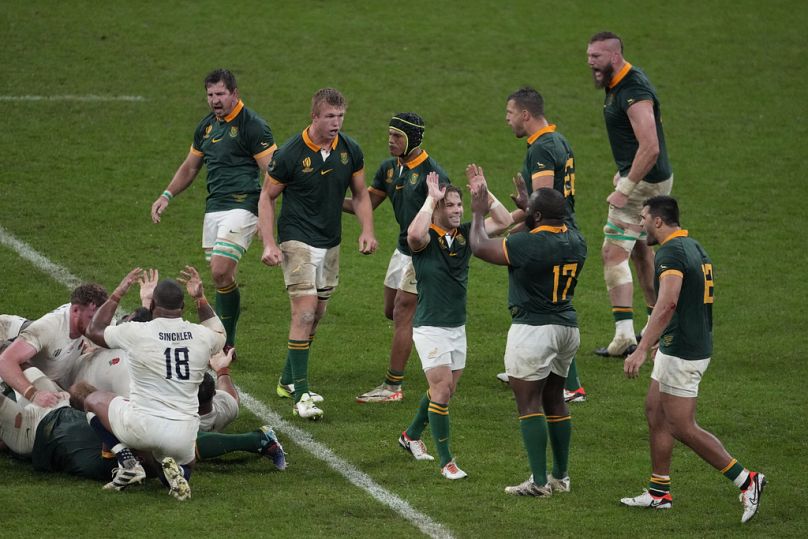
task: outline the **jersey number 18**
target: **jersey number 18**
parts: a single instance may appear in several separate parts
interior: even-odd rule
[[[166,348],[164,351],[166,371],[166,379],[188,380],[190,377],[189,350],[186,346],[179,348]]]

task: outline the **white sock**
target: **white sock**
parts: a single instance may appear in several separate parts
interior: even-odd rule
[[[737,487],[741,488],[743,485],[747,480],[749,476],[750,475],[748,470],[744,469],[733,481],[734,483]]]
[[[634,328],[632,318],[627,320],[620,320],[615,322],[616,329],[615,334],[616,337],[629,338],[635,338]]]

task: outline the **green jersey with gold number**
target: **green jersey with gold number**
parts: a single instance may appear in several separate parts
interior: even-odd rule
[[[577,327],[577,315],[572,303],[574,292],[586,258],[587,251],[585,242],[579,232],[564,225],[557,227],[544,225],[527,232],[516,233],[503,239],[509,274],[509,292],[508,299],[513,323],[532,325],[557,325]]]
[[[526,183],[528,194],[533,193],[533,180],[550,177],[553,179],[552,188],[564,195],[568,210],[568,215],[565,221],[570,227],[577,228],[575,217],[575,167],[572,149],[565,137],[556,131],[556,126],[551,124],[532,134],[527,140],[528,149],[522,171],[522,176]]]
[[[712,307],[714,299],[714,284],[712,263],[707,253],[697,241],[689,238],[687,230],[679,230],[664,240],[655,257],[655,287],[658,294],[660,279],[667,275],[676,275],[682,278],[682,285],[675,311],[671,320],[660,337],[660,349],[663,353],[688,360],[699,360],[711,357],[712,351]]]

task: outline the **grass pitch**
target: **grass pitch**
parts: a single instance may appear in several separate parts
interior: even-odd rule
[[[532,84],[545,96],[547,115],[569,139],[576,154],[577,214],[591,254],[575,297],[583,336],[578,368],[591,400],[573,407],[572,493],[546,500],[512,499],[501,491],[529,475],[512,397],[497,381],[508,325],[505,270],[473,261],[469,280],[469,363],[451,407],[453,451],[470,478],[458,484],[441,479],[436,466],[409,460],[395,443],[426,386],[415,356],[410,361],[403,404],[356,406],[353,397],[382,381],[392,330],[382,314],[382,277],[398,231],[387,203],[375,212],[380,253],[364,258],[354,250],[358,226],[345,216],[341,282],[314,344],[310,366],[313,387],[327,397],[323,422],[295,424],[456,537],[567,536],[805,536],[808,531],[801,506],[806,444],[804,379],[805,217],[799,205],[808,193],[799,168],[805,144],[806,12],[801,2],[632,3],[621,0],[608,3],[454,2],[389,5],[376,2],[223,3],[11,2],[0,14],[5,59],[0,98],[5,127],[0,134],[0,227],[80,277],[113,288],[132,266],[157,267],[168,277],[190,262],[204,270],[200,242],[205,192],[203,177],[173,202],[159,227],[151,224],[147,211],[186,154],[195,124],[207,113],[201,79],[212,67],[225,66],[235,70],[244,102],[268,120],[279,143],[307,126],[310,94],[322,86],[337,86],[350,101],[344,129],[364,147],[368,176],[386,155],[386,125],[392,113],[414,109],[428,121],[424,146],[459,184],[467,162],[482,164],[493,190],[503,200],[524,156],[524,142],[514,139],[504,122],[505,96],[523,84]],[[735,488],[688,450],[676,448],[673,465],[674,510],[660,514],[619,508],[618,498],[639,493],[650,474],[643,403],[650,367],[639,382],[624,380],[620,362],[600,360],[588,352],[611,338],[612,326],[598,254],[613,170],[601,112],[602,94],[594,90],[585,60],[586,39],[606,28],[624,37],[627,60],[645,69],[659,92],[683,224],[710,252],[716,269],[715,354],[701,391],[699,418],[744,465],[765,471],[770,480],[759,516],[743,528]],[[0,482],[4,491],[1,527],[3,537],[188,535],[364,537],[419,533],[416,527],[295,444],[279,429],[289,454],[290,468],[281,474],[259,459],[235,456],[200,465],[193,478],[193,500],[179,505],[155,485],[116,496],[87,481],[32,472],[27,464],[0,456]],[[258,241],[240,266],[243,306],[234,376],[242,388],[292,422],[290,406],[273,395],[284,359],[289,309],[279,269],[262,267]],[[67,289],[4,246],[0,248],[0,312],[38,317],[66,300]],[[244,409],[233,431],[256,428],[260,421]],[[88,96],[142,96],[142,100],[100,101]]]

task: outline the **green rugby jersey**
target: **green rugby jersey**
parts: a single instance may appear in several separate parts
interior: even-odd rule
[[[450,183],[448,176],[433,158],[429,157],[426,151],[422,151],[420,155],[411,162],[403,163],[397,158],[386,159],[380,166],[375,175],[369,190],[382,196],[388,197],[393,206],[395,218],[400,226],[400,231],[397,249],[405,254],[412,255],[407,241],[407,231],[410,224],[423,205],[428,194],[428,188],[426,182],[427,175],[434,170],[440,175],[439,182],[442,186]]]
[[[687,230],[679,230],[664,240],[655,257],[655,290],[659,292],[659,279],[667,275],[677,275],[683,279],[682,286],[674,315],[660,337],[660,349],[663,353],[688,360],[699,360],[712,357],[712,306],[714,299],[714,284],[712,263],[707,253],[698,242],[688,237]]]
[[[114,457],[106,458],[102,457],[102,442],[91,426],[88,424],[85,413],[70,407],[62,407],[54,410],[45,415],[37,427],[31,458],[34,469],[42,471],[58,471],[98,480],[109,480],[112,469],[118,465]]]
[[[267,155],[276,149],[275,143],[269,125],[259,116],[240,101],[230,114],[220,121],[212,112],[200,122],[195,131],[191,152],[202,158],[207,168],[207,186],[206,213],[236,209],[245,209],[257,215],[258,211],[258,200],[261,189],[261,172],[255,160]]]
[[[572,303],[572,298],[586,258],[587,250],[585,242],[578,231],[563,225],[559,227],[540,226],[528,232],[517,233],[503,239],[509,274],[509,294],[508,299],[513,323],[532,325],[559,325],[577,327],[577,315]]]
[[[285,185],[277,227],[279,242],[297,240],[318,248],[330,248],[340,244],[341,233],[342,203],[353,176],[363,171],[364,161],[362,150],[356,142],[341,132],[334,138],[329,156],[324,159],[319,147],[311,141],[307,127],[302,133],[291,138],[276,151],[268,170],[271,181]]]
[[[416,274],[418,295],[413,327],[427,326],[440,327],[460,327],[466,323],[466,306],[469,260],[472,252],[468,240],[471,223],[464,223],[452,231],[445,231],[433,223],[429,228],[430,241],[425,248],[412,254],[413,263]]]
[[[657,97],[655,89],[643,71],[627,62],[622,70],[613,77],[605,91],[604,115],[608,136],[614,159],[622,176],[626,176],[630,169],[638,148],[638,142],[627,113],[630,106],[639,101],[648,100],[653,101],[653,110],[660,151],[655,164],[643,180],[652,183],[659,183],[671,177],[672,172],[668,157],[661,119],[660,103]]]
[[[569,226],[577,228],[574,209],[575,181],[575,167],[572,149],[565,137],[556,131],[556,126],[551,124],[534,133],[527,139],[528,149],[522,171],[522,176],[525,180],[529,194],[533,192],[533,181],[539,178],[548,177],[553,177],[553,189],[564,195],[568,209],[568,218],[564,220]]]

